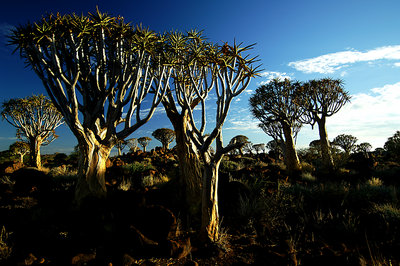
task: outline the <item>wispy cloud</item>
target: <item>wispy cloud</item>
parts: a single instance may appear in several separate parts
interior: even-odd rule
[[[286,79],[292,79],[291,75],[287,73],[283,72],[269,71],[265,71],[260,74],[260,76],[264,78],[266,80],[264,80],[257,85],[264,85],[269,82],[273,79],[278,78],[283,80]]]
[[[299,71],[306,73],[313,73],[330,74],[335,72],[352,64],[359,62],[371,62],[379,60],[400,60],[400,45],[389,46],[379,47],[368,51],[362,52],[355,50],[351,50],[332,53],[320,56],[313,58],[303,60],[291,62],[287,65],[294,68]],[[396,66],[399,66],[399,63],[395,63]]]

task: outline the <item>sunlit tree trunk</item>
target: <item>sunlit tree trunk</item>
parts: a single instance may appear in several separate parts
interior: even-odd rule
[[[40,148],[42,144],[42,139],[39,137],[35,137],[37,138],[32,138],[29,140],[30,150],[30,162],[31,166],[35,167],[39,169],[41,168],[41,161]]]
[[[296,151],[294,142],[293,137],[292,130],[290,126],[286,124],[282,124],[285,140],[285,160],[288,172],[292,174],[301,169],[301,167],[298,156]]]
[[[78,204],[80,204],[84,198],[90,197],[95,198],[104,198],[106,195],[105,176],[106,168],[106,163],[112,148],[102,145],[96,141],[94,135],[88,135],[92,137],[79,138],[79,149],[81,156],[79,157],[78,180],[75,195],[75,199]]]
[[[317,120],[319,130],[320,140],[321,150],[323,163],[327,170],[333,170],[334,166],[333,157],[332,159],[331,149],[326,128],[326,121],[325,117],[321,117],[323,118]]]
[[[202,206],[202,216],[200,238],[204,241],[210,240],[213,242],[217,241],[219,237],[219,225],[218,198],[218,177],[219,165],[222,158],[216,161],[212,160],[211,162],[205,164],[203,174]]]

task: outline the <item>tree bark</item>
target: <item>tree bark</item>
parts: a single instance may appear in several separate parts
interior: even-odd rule
[[[298,171],[301,170],[301,166],[295,147],[292,132],[290,125],[284,124],[282,126],[284,134],[285,140],[285,161],[287,169],[289,173],[289,174],[293,174]]]
[[[82,138],[78,139],[79,143],[79,151],[82,155],[79,157],[78,180],[75,192],[75,200],[80,205],[84,199],[89,197],[98,198],[104,198],[106,195],[105,176],[106,168],[106,163],[112,148],[101,144],[97,142],[94,136],[90,138],[88,137],[84,139]]]
[[[187,135],[187,127],[189,124],[187,111],[184,111],[180,114],[172,112],[166,107],[166,112],[174,128],[176,136],[176,146],[179,163],[179,181],[188,212],[192,215],[197,215],[200,211],[202,176],[202,168],[199,156],[197,150]]]
[[[200,239],[204,242],[210,241],[215,243],[219,237],[219,223],[218,200],[218,172],[221,159],[217,161],[212,161],[204,166],[203,177],[202,204],[202,217],[201,224]]]
[[[333,170],[334,166],[333,157],[332,159],[331,149],[326,128],[326,121],[325,117],[320,118],[322,119],[317,120],[319,130],[320,140],[321,151],[323,163],[327,170]]]
[[[40,148],[42,144],[42,141],[40,137],[35,137],[37,138],[32,138],[29,140],[30,152],[30,162],[31,166],[35,167],[39,169],[41,168],[41,161]]]

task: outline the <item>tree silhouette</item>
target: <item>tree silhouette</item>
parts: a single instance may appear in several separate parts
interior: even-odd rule
[[[338,146],[343,149],[346,154],[348,155],[357,148],[355,143],[359,140],[357,138],[351,135],[343,134],[341,134],[339,135],[333,139],[333,144]]]
[[[156,129],[151,135],[162,143],[163,150],[168,150],[169,148],[170,143],[174,141],[175,137],[175,133],[174,130],[167,128],[159,128],[161,129]]]
[[[163,37],[143,27],[135,27],[125,22],[122,17],[113,17],[98,11],[87,15],[48,15],[35,23],[17,27],[10,36],[10,42],[31,67],[42,81],[45,88],[53,103],[63,115],[66,123],[77,139],[80,147],[80,155],[77,186],[75,196],[78,203],[87,196],[104,197],[106,193],[105,178],[106,162],[111,150],[118,140],[124,139],[135,131],[150,119],[163,96],[166,88],[162,86],[172,73],[171,62],[167,62],[164,55],[167,48]],[[143,99],[148,99],[150,104],[142,106]]]
[[[388,156],[394,158],[392,159],[396,160],[400,159],[400,131],[396,131],[396,132],[393,136],[388,138],[384,145],[384,148],[388,154]]]
[[[299,97],[298,91],[301,85],[300,83],[295,81],[275,79],[268,83],[259,87],[249,101],[250,103],[250,108],[253,116],[261,121],[260,127],[269,135],[273,137],[277,142],[278,140],[285,144],[284,155],[286,165],[289,173],[293,173],[301,169],[300,163],[297,154],[293,137],[293,131],[298,132],[300,129],[301,125],[298,121],[303,112],[300,106],[301,97]]]
[[[60,112],[55,107],[50,100],[43,95],[33,96],[16,99],[11,99],[3,103],[1,114],[4,119],[13,126],[17,128],[17,138],[24,140],[29,144],[30,150],[30,164],[35,167],[41,168],[40,147],[44,145],[47,145],[53,141],[58,137],[55,133],[56,128],[63,123],[63,118]]]
[[[143,147],[143,151],[146,152],[146,148],[152,139],[149,137],[142,137],[137,140],[139,144]]]
[[[339,111],[343,106],[345,104],[350,101],[350,95],[344,90],[342,81],[328,78],[317,80],[312,80],[303,84],[300,91],[303,99],[302,103],[300,105],[303,110],[303,114],[301,118],[301,122],[309,124],[313,127],[317,122],[319,131],[321,150],[323,162],[327,169],[333,169],[334,164],[331,152],[330,145],[326,128],[326,118],[331,116]]]
[[[367,154],[372,150],[372,146],[371,144],[367,142],[362,142],[364,143],[361,143],[357,145],[356,146],[356,151],[359,152],[366,154]]]

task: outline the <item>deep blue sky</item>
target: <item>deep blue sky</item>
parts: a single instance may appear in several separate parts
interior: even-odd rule
[[[251,55],[258,55],[263,65],[264,73],[262,77],[254,79],[249,87],[233,105],[223,132],[226,142],[235,135],[242,134],[248,136],[253,143],[266,143],[271,139],[257,128],[257,121],[252,120],[248,107],[248,99],[252,92],[263,82],[267,82],[270,77],[281,76],[304,81],[324,77],[340,78],[344,80],[346,89],[353,95],[352,103],[328,120],[328,133],[331,140],[340,133],[351,134],[359,138],[359,142],[370,142],[375,148],[383,146],[386,139],[400,129],[400,32],[400,1],[307,1],[290,0],[282,1],[213,1],[209,0],[197,1],[158,1],[154,0],[142,1],[27,1],[3,2],[0,12],[0,101],[41,93],[45,93],[41,82],[29,68],[24,68],[24,63],[18,54],[11,55],[12,47],[5,46],[6,40],[4,35],[10,27],[39,19],[45,13],[81,13],[94,12],[98,5],[101,11],[116,15],[121,15],[134,24],[140,23],[157,32],[173,30],[185,31],[193,28],[203,30],[205,35],[213,42],[234,41],[250,44],[257,43]],[[44,148],[43,152],[70,152],[76,143],[75,139],[66,126],[62,126],[57,131],[61,138]],[[150,123],[133,134],[132,137],[150,136],[153,129],[171,126],[167,118],[161,113],[154,116]],[[15,129],[2,120],[0,135],[0,150],[5,150],[15,139]],[[298,138],[298,146],[306,147],[311,140],[318,138],[318,132],[305,125]],[[153,140],[151,147],[159,145],[158,141]]]

